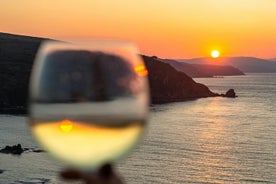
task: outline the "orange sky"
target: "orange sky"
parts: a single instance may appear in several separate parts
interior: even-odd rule
[[[24,0],[2,0],[0,3],[0,32],[5,32],[69,40],[77,38],[93,39],[94,38],[117,38],[129,40],[137,43],[142,53],[149,55],[155,55],[165,58],[187,58],[208,56],[212,49],[216,49],[220,50],[222,56],[253,56],[265,58],[269,58],[276,57],[276,0],[141,0],[137,1],[127,0]]]

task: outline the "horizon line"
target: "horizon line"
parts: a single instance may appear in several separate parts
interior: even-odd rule
[[[151,55],[150,57],[154,57],[154,56],[161,59],[165,59],[180,60],[185,60],[202,59],[207,59],[205,58],[217,60],[225,58],[235,58],[239,57],[248,58],[252,58],[261,59],[269,61],[276,60],[276,56],[268,58],[264,58],[260,57],[247,55],[231,56],[221,56],[218,58],[213,58],[210,56],[198,56],[187,58],[177,58],[173,57],[169,58],[161,58],[155,55]],[[46,39],[54,40],[56,39],[47,37],[32,35],[28,35],[17,33],[13,33],[0,31],[0,34],[6,34],[16,36],[28,37],[36,39],[43,39],[48,40]],[[144,55],[146,54],[140,53],[140,55]],[[61,40],[59,41],[63,41],[65,40]]]

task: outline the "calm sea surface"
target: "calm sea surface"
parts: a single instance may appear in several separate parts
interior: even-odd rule
[[[171,183],[276,183],[276,74],[248,74],[244,76],[217,78],[208,78],[194,79],[198,82],[205,84],[214,92],[223,93],[233,87],[239,97],[234,99],[217,97],[213,98],[207,98],[191,101],[152,106],[148,130],[144,142],[125,159],[116,166],[118,170],[129,184],[154,183],[166,184]],[[64,183],[56,176],[60,166],[45,153],[39,153],[27,152],[18,157],[0,154],[0,170],[5,170],[0,176],[0,183],[20,183],[24,184],[35,183]],[[20,143],[23,147],[34,148],[39,148],[30,135],[26,122],[26,117],[0,115],[0,147]]]

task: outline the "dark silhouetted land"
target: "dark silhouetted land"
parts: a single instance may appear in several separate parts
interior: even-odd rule
[[[15,114],[22,114],[27,113],[26,106],[27,108],[29,81],[30,75],[34,59],[37,51],[44,38],[40,38],[25,36],[15,35],[4,33],[0,33],[0,81],[1,85],[0,96],[0,113]],[[160,60],[160,59],[154,56],[153,57],[143,56],[147,68],[149,72],[149,80],[151,95],[151,103],[163,103],[188,100],[206,97],[220,96],[219,95],[210,91],[205,85],[197,83],[190,77],[183,72],[185,71],[189,72],[195,66],[183,64],[183,69],[186,65],[187,68],[183,71],[179,71],[169,64]],[[207,73],[204,73],[198,69],[193,70],[196,74],[201,76],[212,75]]]

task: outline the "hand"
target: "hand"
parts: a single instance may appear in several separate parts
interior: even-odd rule
[[[80,180],[84,181],[85,184],[123,184],[122,180],[120,178],[113,170],[111,165],[110,164],[106,164],[98,170],[99,171],[95,173],[90,175],[79,172],[81,171],[73,170],[69,169],[61,172],[60,174],[61,178],[62,178],[66,180]]]

